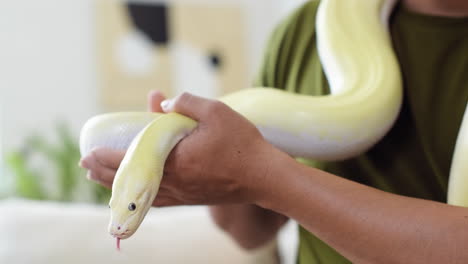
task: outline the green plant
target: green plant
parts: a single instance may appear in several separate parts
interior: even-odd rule
[[[85,171],[77,165],[80,158],[80,151],[76,140],[64,122],[59,122],[56,127],[56,132],[58,136],[58,144],[51,144],[42,136],[35,134],[27,138],[24,144],[19,151],[14,151],[8,154],[6,160],[6,164],[10,169],[14,177],[14,193],[18,196],[31,199],[69,201],[73,201],[73,191],[76,189],[79,179],[84,177]],[[46,192],[41,182],[45,178],[39,173],[40,169],[33,169],[31,162],[32,156],[36,155],[42,157],[54,171],[54,176],[59,192],[58,197],[54,197]],[[91,190],[94,202],[103,203],[107,203],[110,196],[110,191],[94,183],[88,183],[88,186]]]
[[[46,198],[45,193],[39,181],[41,177],[38,173],[30,169],[27,165],[27,158],[26,158],[28,154],[22,151],[14,151],[7,155],[6,162],[15,177],[15,194],[24,198],[42,200]]]

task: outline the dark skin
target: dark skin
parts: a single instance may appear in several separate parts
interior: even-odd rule
[[[468,1],[462,0],[402,0],[404,6],[408,9],[417,13],[439,16],[452,17],[466,17],[468,14]]]
[[[184,204],[209,204],[215,221],[245,248],[254,248],[272,239],[287,217],[294,219],[354,263],[467,263],[468,253],[465,248],[468,242],[468,209],[431,201],[395,195],[353,182],[319,170],[302,165],[264,140],[253,125],[221,103],[185,94],[173,100],[163,109],[157,107],[163,96],[155,92],[149,97],[152,111],[179,112],[199,121],[199,127],[190,135],[179,143],[168,158],[160,191],[154,206],[164,206]],[[84,158],[82,165],[90,170],[90,178],[106,186],[111,186],[115,171],[123,155],[109,150],[97,150],[90,156]],[[434,15],[455,16],[468,16],[468,1],[452,0],[404,0],[404,4],[413,11]]]

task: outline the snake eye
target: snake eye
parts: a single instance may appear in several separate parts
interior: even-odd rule
[[[135,203],[131,203],[128,205],[128,209],[131,211],[133,211],[137,208],[136,207]]]

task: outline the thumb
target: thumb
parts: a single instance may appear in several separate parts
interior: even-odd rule
[[[160,105],[162,101],[166,99],[164,95],[161,92],[153,90],[148,95],[148,110],[152,112],[163,112],[163,110]]]
[[[165,113],[172,112],[176,112],[191,118],[198,121],[204,117],[208,112],[216,111],[216,107],[220,103],[217,101],[208,99],[193,95],[189,93],[182,93],[182,94],[172,99],[161,101],[161,107]]]

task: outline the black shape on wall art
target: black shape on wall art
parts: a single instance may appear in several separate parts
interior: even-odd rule
[[[218,70],[222,68],[223,63],[222,56],[221,54],[215,51],[211,51],[208,56],[210,64],[213,68]]]
[[[127,9],[128,9],[130,18],[136,28],[142,32],[156,45],[167,45],[169,41],[168,9],[166,5],[154,3],[155,4],[143,3],[133,3],[127,2]]]

